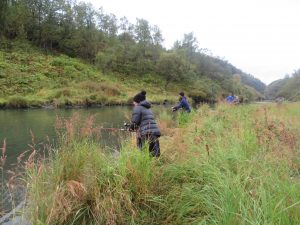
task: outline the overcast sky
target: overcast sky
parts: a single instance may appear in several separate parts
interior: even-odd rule
[[[287,74],[292,74],[296,69],[300,68],[300,0],[84,0],[87,2],[91,2],[96,8],[103,7],[105,13],[114,13],[119,19],[125,15],[130,22],[135,24],[137,18],[141,18],[145,19],[152,25],[157,25],[162,31],[165,47],[170,48],[176,40],[182,40],[184,33],[193,32],[197,39],[200,47],[209,49],[213,55],[223,58],[244,71],[251,74],[260,79],[267,84],[277,79],[283,78]]]

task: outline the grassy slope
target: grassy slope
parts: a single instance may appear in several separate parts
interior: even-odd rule
[[[299,101],[300,99],[300,92],[299,88],[300,84],[300,74],[298,74],[286,80],[286,82],[281,88],[278,93],[278,96],[282,96],[289,100],[294,101]]]
[[[44,52],[25,41],[1,41],[0,46],[0,107],[38,107],[50,105],[54,107],[76,105],[85,105],[89,106],[95,104],[107,105],[110,104],[126,104],[130,102],[133,95],[142,89],[146,90],[148,94],[148,100],[155,103],[161,103],[165,100],[172,102],[176,102],[179,91],[183,90],[195,100],[199,101],[208,100],[220,100],[222,95],[228,94],[224,86],[232,87],[245,99],[251,100],[262,95],[253,88],[243,84],[239,81],[230,80],[226,80],[225,85],[221,82],[205,76],[197,79],[187,84],[187,82],[179,82],[169,84],[166,91],[165,85],[166,81],[160,76],[153,74],[146,74],[142,76],[131,75],[127,76],[120,74],[113,73],[109,74],[103,74],[100,69],[93,66],[78,59],[71,58],[61,54],[48,53]]]
[[[299,88],[300,82],[300,75],[298,74],[297,74],[291,77],[275,81],[268,86],[266,90],[266,96],[271,99],[274,99],[278,97],[283,97],[288,100],[291,101],[299,101],[300,99],[300,92]]]
[[[50,161],[39,162],[31,160],[27,162],[28,182],[28,195],[32,208],[28,215],[34,224],[179,224],[300,224],[299,141],[300,113],[298,104],[291,105],[249,106],[233,107],[220,105],[213,112],[206,106],[190,115],[180,115],[176,123],[166,114],[160,115],[160,126],[164,135],[161,139],[162,156],[158,160],[147,157],[147,151],[139,152],[134,147],[134,140],[125,142],[119,158],[115,158],[103,153],[95,143],[82,139],[82,128],[89,127],[89,122],[79,125],[78,133],[73,134],[75,129],[69,129],[71,120],[65,124],[60,124],[60,128],[66,126],[67,130],[62,141],[63,145]]]
[[[57,106],[69,104],[77,105],[102,104],[120,104],[127,103],[134,94],[142,89],[146,89],[149,94],[151,102],[162,102],[166,98],[172,101],[176,101],[178,91],[181,87],[171,85],[170,89],[167,93],[163,87],[163,82],[160,77],[145,76],[141,79],[137,77],[126,78],[115,74],[103,74],[96,68],[79,60],[62,55],[45,54],[41,52],[27,43],[23,42],[6,42],[5,51],[0,49],[0,106],[22,107],[31,106],[38,106],[51,104]]]

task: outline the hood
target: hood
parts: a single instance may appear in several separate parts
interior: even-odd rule
[[[140,101],[140,105],[148,109],[151,108],[151,103],[145,100],[141,102]]]

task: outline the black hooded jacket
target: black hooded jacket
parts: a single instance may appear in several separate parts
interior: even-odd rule
[[[162,135],[155,121],[154,116],[150,108],[151,108],[151,104],[147,101],[142,101],[138,105],[134,107],[132,115],[132,125],[134,129],[139,131],[141,137],[142,136],[151,134],[152,135],[158,136]]]

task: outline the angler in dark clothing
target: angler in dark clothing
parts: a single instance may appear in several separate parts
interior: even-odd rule
[[[185,96],[184,97],[184,92],[181,92],[179,93],[180,97],[179,102],[176,106],[172,107],[173,112],[174,111],[177,111],[178,109],[183,108],[185,111],[186,112],[190,113],[191,112],[191,108]]]
[[[149,151],[152,156],[159,157],[160,155],[159,137],[162,135],[155,121],[154,116],[151,110],[151,105],[146,99],[146,91],[142,91],[135,96],[134,96],[133,100],[134,106],[131,123],[130,130],[137,131],[137,145],[140,150],[147,141],[149,144]]]

